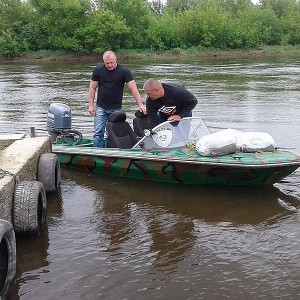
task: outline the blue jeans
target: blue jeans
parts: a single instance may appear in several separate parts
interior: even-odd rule
[[[166,115],[160,112],[157,115],[157,120],[158,124],[160,124],[166,121],[167,121],[167,120],[170,116],[171,115]],[[192,117],[192,111],[189,111],[185,117]]]
[[[93,146],[96,147],[104,147],[104,136],[107,120],[110,115],[114,112],[116,111],[120,111],[120,109],[106,109],[99,107],[101,106],[96,105],[96,108],[94,120],[94,139]]]

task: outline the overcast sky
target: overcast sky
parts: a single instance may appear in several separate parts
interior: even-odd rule
[[[250,0],[252,1],[252,3],[256,4],[260,1],[258,0]],[[167,2],[167,0],[162,0],[163,3]],[[156,0],[152,0],[150,1],[154,1]]]

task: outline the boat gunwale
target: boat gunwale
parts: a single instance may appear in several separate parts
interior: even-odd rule
[[[264,168],[285,167],[289,167],[296,166],[300,167],[300,159],[295,161],[275,163],[259,164],[240,164],[232,162],[228,163],[217,161],[213,162],[205,161],[192,160],[188,159],[183,160],[174,158],[170,156],[166,157],[157,157],[159,156],[151,157],[145,156],[142,154],[154,152],[160,150],[152,149],[154,150],[145,151],[141,154],[139,156],[130,154],[134,151],[136,153],[142,149],[128,149],[114,148],[104,149],[94,148],[88,149],[84,147],[80,147],[65,145],[57,145],[54,147],[52,147],[52,152],[59,155],[71,155],[90,156],[103,157],[103,156],[112,158],[129,159],[142,160],[149,161],[170,162],[174,162],[182,164],[186,164],[216,166],[238,168]],[[237,155],[240,153],[235,153],[233,154],[226,154],[226,156],[231,156],[235,161],[239,161],[240,157],[233,157],[233,155]],[[217,159],[221,156],[216,156],[211,158]],[[298,155],[292,152],[284,151],[293,154],[297,156]],[[123,156],[126,152],[126,157]]]

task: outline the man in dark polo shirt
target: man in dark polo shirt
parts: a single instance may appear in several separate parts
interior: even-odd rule
[[[120,111],[122,106],[123,92],[125,84],[127,85],[137,103],[139,110],[146,113],[146,109],[143,104],[133,76],[130,70],[123,66],[117,63],[117,59],[115,53],[111,51],[106,51],[103,55],[103,60],[104,64],[96,67],[93,71],[88,93],[89,113],[94,116],[94,147],[104,147],[104,134],[107,121],[110,114],[116,111]],[[96,91],[98,90],[97,96],[96,107],[94,102]]]

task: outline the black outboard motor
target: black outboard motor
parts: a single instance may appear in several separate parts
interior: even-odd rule
[[[48,109],[47,122],[47,130],[51,137],[51,141],[54,143],[58,143],[61,141],[66,143],[69,142],[74,145],[79,144],[82,139],[82,135],[79,131],[71,129],[71,123],[72,119],[71,110],[69,106],[61,103],[52,103]]]

